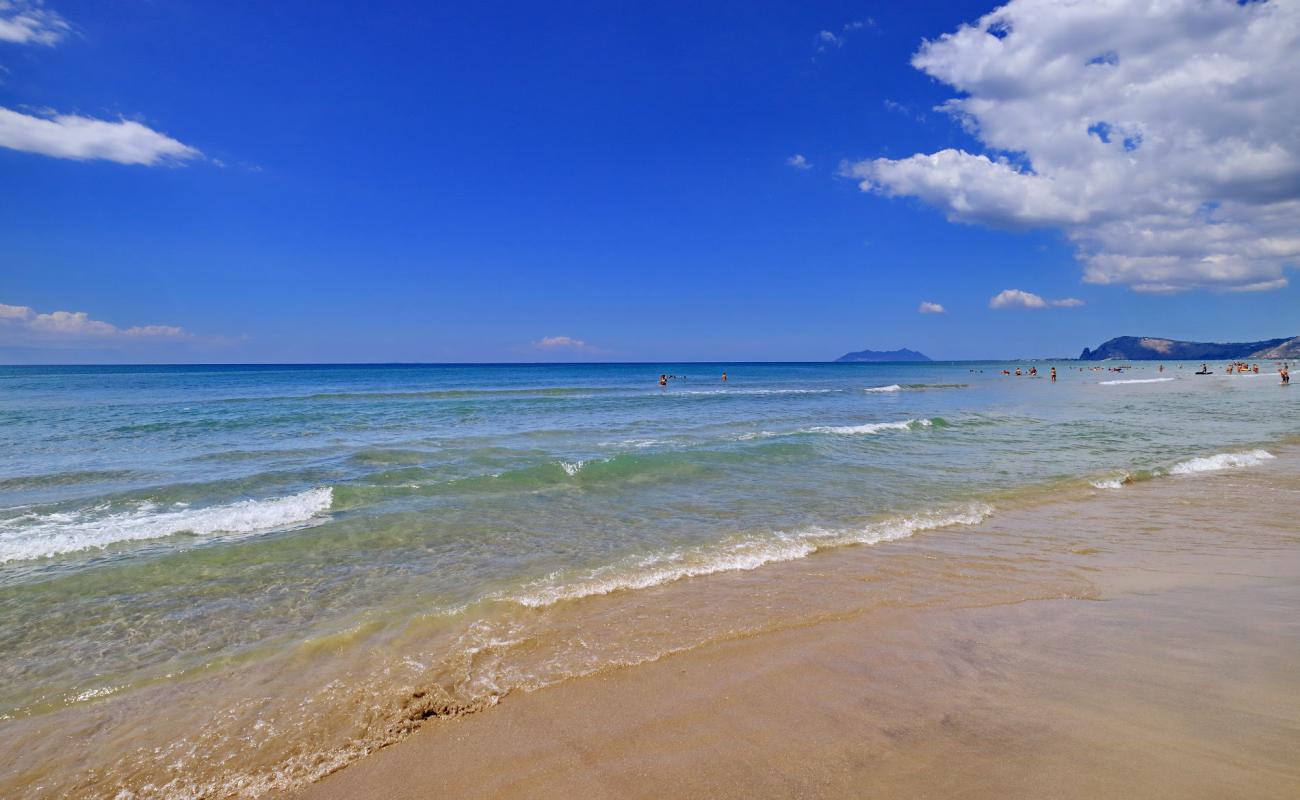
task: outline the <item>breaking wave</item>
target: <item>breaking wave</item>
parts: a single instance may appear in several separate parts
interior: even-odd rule
[[[651,587],[683,579],[724,572],[753,570],[767,564],[795,560],[824,549],[851,545],[874,544],[906,538],[918,532],[960,525],[976,525],[993,514],[993,508],[985,504],[972,504],[954,511],[939,511],[895,518],[853,529],[808,528],[792,533],[781,532],[764,536],[741,536],[716,545],[706,545],[633,559],[593,570],[583,575],[571,578],[555,573],[498,599],[540,609],[567,600]]]
[[[968,384],[952,383],[937,383],[933,384],[917,383],[909,384],[893,384],[866,388],[862,391],[870,393],[891,393],[903,391],[921,391],[945,389],[959,389],[968,388]]]
[[[1179,463],[1170,468],[1169,473],[1178,475],[1247,467],[1258,465],[1275,458],[1272,454],[1262,449],[1257,449],[1252,451],[1236,453],[1223,453],[1205,457],[1193,458]]]
[[[807,432],[818,433],[828,433],[842,435],[865,435],[894,430],[914,430],[933,426],[934,422],[929,419],[911,419],[897,422],[871,423],[853,426],[820,426],[807,429]]]
[[[131,510],[110,513],[107,504],[88,509],[44,514],[30,513],[0,521],[0,563],[37,559],[93,549],[102,549],[117,543],[157,539],[184,533],[196,535],[263,533],[297,526],[321,517],[330,509],[333,499],[333,488],[322,487],[287,496],[258,500],[243,500],[228,504],[192,509],[183,504],[175,504],[165,509],[152,502],[141,503]]]
[[[1121,379],[1104,381],[1100,381],[1098,385],[1112,385],[1135,384],[1141,384],[1167,382],[1174,381],[1174,377],[1164,377],[1160,378],[1130,379]]]

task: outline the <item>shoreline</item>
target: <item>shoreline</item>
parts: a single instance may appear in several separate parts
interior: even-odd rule
[[[313,797],[477,795],[476,786],[429,774],[420,764],[449,762],[469,776],[516,770],[549,777],[523,788],[494,782],[491,796],[548,796],[580,791],[637,795],[605,762],[635,762],[643,777],[663,772],[653,753],[674,763],[691,755],[663,752],[662,737],[691,736],[717,757],[691,763],[681,777],[720,774],[718,765],[742,756],[754,765],[784,763],[777,774],[844,773],[846,784],[798,789],[814,796],[858,795],[877,778],[820,760],[816,750],[795,756],[785,751],[780,728],[812,707],[885,706],[889,730],[911,730],[914,710],[931,708],[933,689],[970,668],[963,655],[988,645],[961,632],[974,627],[1001,644],[985,657],[989,664],[1043,662],[1042,642],[1059,640],[1064,625],[1102,633],[1118,625],[1152,635],[1192,639],[1200,632],[1157,624],[1136,611],[1118,620],[1095,616],[1095,607],[1119,608],[1148,596],[1185,592],[1184,606],[1200,616],[1223,613],[1218,593],[1229,587],[1257,601],[1233,606],[1231,621],[1300,617],[1300,596],[1289,596],[1278,611],[1263,608],[1262,586],[1300,579],[1300,540],[1288,511],[1300,506],[1300,443],[1288,436],[1268,453],[1218,453],[1088,486],[1077,477],[991,498],[997,511],[975,524],[950,525],[868,545],[818,548],[794,558],[569,598],[539,606],[501,601],[464,627],[416,620],[399,629],[359,628],[296,648],[271,661],[197,677],[10,723],[23,747],[13,749],[12,776],[59,776],[69,797]],[[888,753],[893,739],[857,717],[805,720],[806,734],[831,751],[843,740],[872,741],[879,752]],[[717,786],[662,783],[669,794],[716,796],[790,792],[733,775]],[[1281,651],[1300,661],[1300,631],[1276,627],[1244,643],[1270,658]],[[1071,687],[1026,671],[1010,684],[1054,686],[1039,707],[1021,712],[1027,722],[1062,710],[1047,702]],[[767,743],[756,752],[738,754],[714,717],[753,730]],[[975,737],[1014,737],[1015,725],[988,715],[967,721]],[[572,753],[527,750],[557,732],[588,754],[578,766]],[[1300,752],[1300,707],[1272,735]],[[582,768],[610,782],[605,789],[564,784],[565,774]],[[65,750],[57,767],[38,755],[82,736],[84,749]],[[893,689],[883,700],[845,679],[847,673]],[[170,755],[228,752],[220,762],[186,764]],[[1008,703],[970,688],[965,702],[984,709]],[[1300,697],[1298,682],[1272,679],[1274,697]],[[884,788],[909,797],[932,789],[904,782]],[[1151,660],[1123,668],[1156,683]],[[631,753],[604,752],[603,740],[634,742]],[[684,688],[696,702],[683,708],[664,704]],[[854,651],[854,641],[876,641],[888,654]],[[682,720],[683,733],[654,721],[658,713]],[[944,743],[942,728],[905,737]],[[1089,647],[1123,656],[1123,649],[1101,638]],[[1198,698],[1222,688],[1211,683],[1183,692]],[[1039,746],[1031,737],[992,759]],[[1240,625],[1224,623],[1217,634],[1225,644]],[[525,752],[497,752],[514,735]],[[961,708],[932,709],[940,718],[958,719]],[[727,682],[732,676],[754,687],[747,695]],[[685,677],[664,670],[663,664],[685,664]],[[215,699],[231,710],[215,716],[208,705]],[[809,682],[826,683],[825,694],[809,693]],[[843,665],[824,676],[812,671],[827,664]],[[458,656],[446,663],[427,660],[438,653]],[[947,762],[960,754],[937,752],[929,757]],[[772,698],[790,698],[789,706],[769,708]],[[298,718],[281,714],[290,705],[304,711]],[[164,738],[167,751],[143,749]]]
[[[784,621],[631,666],[609,668],[532,691],[514,691],[489,710],[457,719],[431,719],[412,735],[285,797],[331,800],[366,797],[556,797],[582,792],[599,796],[947,796],[980,797],[1212,796],[1291,797],[1300,791],[1300,681],[1293,668],[1300,655],[1300,536],[1288,522],[1300,502],[1300,455],[1290,446],[1264,467],[1143,482],[1093,498],[1006,511],[962,535],[937,534],[878,547],[841,549],[743,574],[689,579],[650,591],[677,604],[729,582],[741,596],[764,584],[766,605],[785,603]],[[951,597],[918,594],[922,582],[871,574],[892,558],[892,570],[911,573],[936,560],[953,559],[925,580],[946,574]],[[1043,544],[1042,558],[1003,564],[1029,541]],[[1021,579],[1019,592],[992,593],[989,580]],[[893,588],[885,602],[862,604],[858,595]],[[986,550],[987,564],[970,560]]]

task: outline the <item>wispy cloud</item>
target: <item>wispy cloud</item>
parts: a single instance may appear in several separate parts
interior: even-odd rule
[[[1043,309],[1051,307],[1076,307],[1084,305],[1084,301],[1076,298],[1046,299],[1036,294],[1017,289],[1005,289],[989,300],[989,307],[993,309]]]
[[[816,36],[817,52],[823,52],[832,47],[842,47],[844,42],[842,38],[829,30],[820,30]]]
[[[924,314],[941,314],[946,313],[946,309],[941,304],[928,301],[922,301],[918,308],[918,312]]]
[[[600,352],[598,348],[582,340],[567,336],[549,336],[532,343],[535,349],[547,351],[569,351],[595,353]]]
[[[68,35],[71,31],[71,25],[56,12],[45,8],[42,0],[0,0],[0,42],[53,46]]]
[[[53,114],[35,116],[0,107],[0,147],[54,157],[76,160],[102,159],[124,164],[153,165],[164,163],[176,163],[202,156],[199,150],[133,120],[120,119],[115,121],[101,120],[77,115]]]
[[[804,170],[810,169],[813,165],[801,154],[795,154],[786,159],[786,164],[797,169]]]
[[[80,340],[97,340],[138,341],[188,338],[188,334],[181,327],[166,325],[147,325],[122,328],[110,323],[92,318],[85,312],[56,311],[41,313],[28,306],[0,304],[0,338],[28,342]]]

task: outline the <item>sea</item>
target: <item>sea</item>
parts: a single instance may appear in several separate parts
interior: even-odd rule
[[[884,559],[899,540],[978,532],[980,523],[1005,508],[1121,493],[1134,482],[1260,468],[1300,434],[1300,390],[1280,386],[1275,363],[1262,363],[1260,373],[1195,375],[1199,363],[1058,362],[190,366],[0,367],[0,795],[7,797],[256,797],[297,787],[401,738],[428,721],[486,710],[506,696],[738,635],[750,610],[677,609],[673,625],[662,624],[654,599],[669,587],[870,546]]]

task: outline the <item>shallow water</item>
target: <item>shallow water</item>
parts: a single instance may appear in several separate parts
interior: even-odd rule
[[[1122,375],[1059,361],[1060,381],[1000,376],[1002,364],[141,368],[2,368],[0,376],[0,722],[34,743],[0,778],[5,794],[184,796],[252,795],[315,775],[399,735],[423,716],[480,708],[505,692],[686,647],[724,633],[703,616],[695,630],[658,631],[649,606],[639,624],[570,623],[571,603],[586,596],[644,604],[651,588],[686,577],[750,570],[848,544],[879,544],[953,526],[968,526],[1028,498],[1118,490],[1142,478],[1256,468],[1300,428],[1295,396],[1272,376],[1191,376],[1198,364],[1143,365]],[[55,755],[61,735],[77,725],[115,733],[113,745]],[[162,699],[171,724],[140,725]],[[687,376],[662,390],[654,380],[661,371]]]

